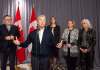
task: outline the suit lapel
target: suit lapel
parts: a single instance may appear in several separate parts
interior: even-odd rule
[[[40,45],[43,44],[43,43],[45,39],[46,33],[46,29],[44,29],[44,30],[41,43],[40,44],[39,34],[38,30],[36,31],[37,33],[36,32],[37,38],[36,39],[37,41]]]
[[[14,29],[12,25],[11,26],[9,33],[13,33]]]
[[[7,30],[6,25],[4,25],[4,29],[8,32],[7,33],[10,33],[12,31],[13,27],[12,24],[10,30],[8,31],[8,28]]]
[[[7,28],[6,29],[6,25],[3,25],[4,34],[7,35],[9,34],[9,32]]]
[[[39,45],[40,43],[40,42],[38,30],[36,32],[36,40]]]
[[[43,34],[41,43],[42,45],[44,41],[46,37],[45,38],[46,34],[46,29],[45,27]]]

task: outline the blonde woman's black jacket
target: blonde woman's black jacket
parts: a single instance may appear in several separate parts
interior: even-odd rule
[[[79,32],[78,45],[80,48],[86,48],[91,51],[93,51],[96,43],[96,34],[95,30],[91,29],[88,30],[86,37],[86,41],[88,45],[86,46],[85,46],[82,44],[83,40],[83,36],[82,38],[83,34],[83,31],[85,30],[81,29]]]

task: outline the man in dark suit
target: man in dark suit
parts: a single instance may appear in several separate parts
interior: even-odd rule
[[[11,16],[7,15],[3,17],[3,23],[4,24],[0,25],[0,51],[2,56],[1,57],[1,70],[6,70],[6,67],[8,59],[9,59],[10,70],[15,70],[15,60],[16,50],[16,46],[13,42],[14,37],[17,37],[15,36],[19,37],[20,35],[17,27],[12,24],[12,20]]]
[[[14,42],[16,45],[25,46],[23,47],[28,47],[29,44],[32,43],[32,56],[31,60],[32,64],[32,70],[49,70],[49,56],[51,56],[53,44],[54,44],[53,36],[50,30],[50,28],[49,30],[46,26],[45,28],[46,24],[46,19],[44,15],[40,15],[37,19],[38,19],[38,26],[37,30],[34,31],[29,34],[27,39],[24,43],[20,44],[21,43],[17,40],[14,40]]]

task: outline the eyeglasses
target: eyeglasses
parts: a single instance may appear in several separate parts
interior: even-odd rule
[[[11,21],[11,19],[3,19],[6,21]]]

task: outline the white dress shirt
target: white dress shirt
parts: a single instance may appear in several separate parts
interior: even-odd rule
[[[40,44],[41,44],[43,36],[44,28],[43,28],[39,30],[39,38]]]
[[[11,27],[11,25],[6,25],[7,30],[10,31]]]

